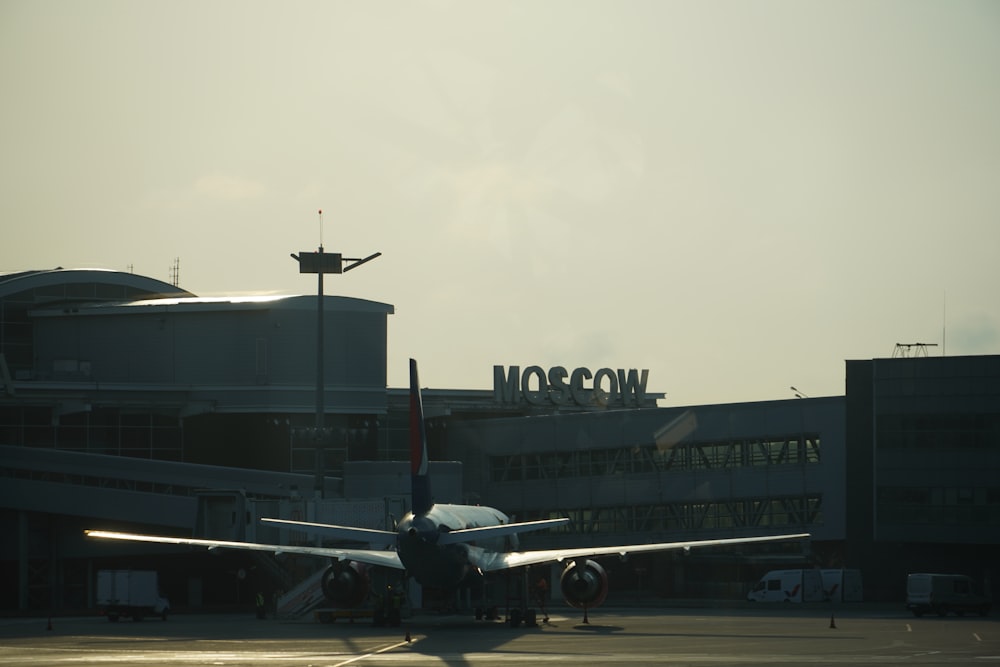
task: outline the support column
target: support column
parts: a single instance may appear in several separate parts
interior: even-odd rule
[[[29,557],[28,542],[28,517],[27,512],[20,510],[18,513],[17,543],[18,547],[18,570],[17,574],[18,586],[18,609],[21,611],[28,611],[28,561]]]

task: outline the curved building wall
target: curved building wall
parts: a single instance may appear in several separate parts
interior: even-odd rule
[[[386,354],[387,316],[394,311],[391,305],[359,299],[324,296],[323,426],[317,431],[317,300],[316,296],[198,298],[161,282],[129,274],[92,270],[56,271],[0,275],[0,309],[3,313],[0,402],[0,445],[15,445],[297,472],[314,472],[321,457],[325,473],[338,471],[344,460],[377,457],[379,416],[386,412]]]
[[[69,309],[85,304],[108,302],[122,302],[142,298],[178,297],[192,296],[189,292],[164,282],[136,274],[96,269],[60,269],[28,271],[0,275],[0,351],[12,377],[21,380],[33,379],[35,370],[34,357],[34,330],[31,312],[40,307],[61,306]]]
[[[36,379],[184,386],[314,386],[316,370],[316,296],[230,299],[160,299],[114,305],[36,310],[32,315],[36,325]],[[324,370],[327,386],[350,391],[343,398],[377,388],[378,407],[384,409],[386,318],[393,307],[363,300],[324,296],[325,338]]]

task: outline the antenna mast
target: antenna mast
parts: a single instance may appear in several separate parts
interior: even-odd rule
[[[170,269],[171,284],[175,287],[179,287],[179,257],[174,259],[173,264]]]
[[[892,358],[928,357],[927,347],[937,347],[937,344],[931,343],[896,343]]]
[[[943,297],[942,331],[942,356],[946,356],[946,340],[947,318],[947,307],[946,292],[944,292]]]

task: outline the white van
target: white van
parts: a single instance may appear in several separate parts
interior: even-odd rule
[[[747,595],[747,600],[755,602],[811,602],[824,600],[824,593],[822,579],[820,571],[815,569],[773,570],[765,574]]]
[[[988,615],[992,602],[985,596],[980,594],[974,581],[969,576],[953,574],[913,573],[907,577],[907,595],[906,606],[918,618],[929,611],[944,617],[950,611],[960,616],[967,612],[975,612],[982,616]]]
[[[121,616],[127,616],[137,621],[146,616],[154,615],[166,620],[170,609],[169,601],[161,597],[159,591],[157,571],[101,570],[97,574],[97,588],[96,603],[109,621],[117,622]]]
[[[856,569],[821,569],[821,575],[825,599],[836,602],[863,602],[863,592],[861,572]]]

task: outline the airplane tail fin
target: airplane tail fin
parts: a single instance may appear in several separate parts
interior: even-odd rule
[[[428,456],[426,435],[423,414],[422,400],[419,384],[416,360],[410,358],[410,448],[411,470],[411,512],[416,515],[427,513],[433,505],[428,470]]]

